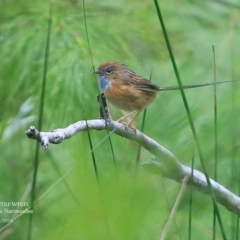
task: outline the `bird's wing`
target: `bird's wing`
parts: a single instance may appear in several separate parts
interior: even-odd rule
[[[136,89],[141,91],[145,91],[154,92],[159,91],[159,87],[148,80],[140,76],[136,76],[135,74],[135,76],[129,79],[124,84],[124,85],[135,88]]]

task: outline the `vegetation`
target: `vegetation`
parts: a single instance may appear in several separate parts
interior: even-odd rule
[[[90,72],[102,62],[108,60],[116,60],[124,63],[136,72],[160,86],[176,86],[177,82],[153,1],[119,0],[85,1],[85,15],[82,1],[34,1],[24,0],[18,1],[8,0],[0,3],[0,152],[0,177],[1,183],[0,202],[27,202],[31,205],[31,194],[28,190],[28,185],[32,182],[36,155],[36,144],[23,134],[32,125],[38,126],[41,101],[45,102],[42,115],[42,130],[47,131],[68,125],[82,119],[96,119],[99,114],[96,97],[98,93],[97,78]],[[139,146],[125,139],[111,134],[112,152],[106,131],[91,131],[90,134],[94,149],[98,173],[98,181],[95,173],[87,131],[81,133],[59,145],[52,145],[46,151],[39,149],[39,162],[36,181],[34,213],[30,225],[29,214],[24,214],[7,227],[12,230],[7,239],[53,239],[159,239],[166,223],[181,186],[173,181],[149,174],[136,162]],[[214,70],[212,45],[215,45],[216,69],[217,81],[240,79],[240,49],[239,45],[240,31],[240,6],[238,1],[168,1],[164,0],[159,2],[180,75],[184,85],[209,82],[214,82]],[[217,85],[217,121],[214,125],[214,87],[197,88],[185,91],[210,177],[217,175],[218,181],[236,194],[240,193],[239,139],[240,123],[240,82]],[[193,157],[196,168],[202,171],[184,106],[179,91],[160,92],[155,102],[147,109],[144,132],[174,153],[181,162],[191,167]],[[213,206],[210,198],[194,191],[192,207],[192,223],[189,225],[189,207],[190,189],[185,190],[166,239],[188,239],[190,228],[192,240],[201,235],[203,239],[212,239],[214,234],[213,227]],[[228,239],[238,239],[238,218],[219,205],[221,216]],[[46,87],[42,88],[49,18],[51,20],[50,45],[47,64]],[[139,162],[145,162],[151,158],[151,154],[142,149]],[[117,119],[121,114],[119,110],[110,106],[113,119]],[[218,224],[216,224],[216,239],[223,239]],[[12,214],[1,212],[0,219],[11,219]],[[141,127],[141,114],[136,123],[137,128]],[[215,161],[215,144],[217,148],[217,174]],[[85,21],[87,25],[89,45],[87,39]],[[7,222],[0,222],[1,229]],[[215,127],[217,131],[217,143],[215,139]]]

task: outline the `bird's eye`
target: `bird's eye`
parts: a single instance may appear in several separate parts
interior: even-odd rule
[[[111,74],[113,72],[113,68],[114,67],[110,66],[106,68],[106,74]]]

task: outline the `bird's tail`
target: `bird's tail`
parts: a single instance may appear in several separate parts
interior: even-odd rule
[[[236,82],[240,81],[240,80],[229,80],[227,81],[215,82],[209,83],[197,84],[189,85],[185,85],[181,87],[184,89],[186,89],[195,88],[209,86],[221,84],[225,83]],[[178,86],[173,86],[171,87],[159,87],[159,90],[157,91],[167,91],[174,90],[178,90],[181,88]]]

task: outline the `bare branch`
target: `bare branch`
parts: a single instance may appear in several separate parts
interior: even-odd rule
[[[48,148],[49,143],[58,144],[64,140],[70,138],[80,131],[95,130],[102,130],[107,129],[111,132],[136,142],[153,154],[156,157],[150,162],[143,163],[142,166],[151,173],[160,175],[164,177],[169,178],[181,183],[186,176],[188,180],[186,184],[188,185],[192,184],[197,190],[203,192],[203,193],[211,196],[205,175],[197,170],[193,170],[193,178],[191,178],[191,168],[180,163],[174,154],[146,135],[136,129],[129,128],[123,124],[113,121],[109,115],[107,115],[107,120],[101,119],[81,121],[72,124],[65,128],[61,128],[48,132],[39,132],[33,125],[26,131],[26,135],[31,139],[35,139],[40,142],[44,149]],[[212,187],[216,197],[216,200],[230,211],[240,217],[240,198],[218,183],[211,179],[210,179]]]

